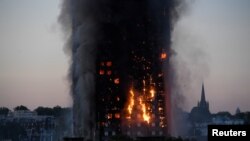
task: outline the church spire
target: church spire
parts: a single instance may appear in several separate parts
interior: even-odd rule
[[[201,95],[201,99],[200,103],[201,107],[207,107],[208,105],[207,104],[209,103],[206,102],[205,91],[204,87],[204,83],[202,83]]]
[[[201,95],[201,99],[200,103],[206,103],[205,95],[204,84],[203,82],[202,85],[202,90]]]

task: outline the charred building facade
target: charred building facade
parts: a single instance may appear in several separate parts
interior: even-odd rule
[[[105,140],[112,136],[122,134],[134,137],[153,136],[162,136],[167,135],[168,120],[167,119],[167,103],[170,101],[168,96],[169,92],[167,85],[168,79],[170,46],[170,7],[173,2],[166,0],[159,0],[155,1],[151,0],[111,0],[106,4],[102,10],[102,17],[99,22],[100,38],[97,47],[96,70],[97,74],[96,81],[96,126],[100,140]]]

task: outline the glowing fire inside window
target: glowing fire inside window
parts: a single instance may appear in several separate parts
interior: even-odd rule
[[[114,81],[115,84],[119,84],[120,82],[119,78],[115,78]]]
[[[120,101],[120,98],[118,97],[115,99],[118,101]]]
[[[110,112],[107,116],[108,119],[112,119],[112,114]]]
[[[104,70],[100,70],[99,73],[100,75],[104,75],[105,73],[105,71]]]
[[[113,62],[110,61],[106,62],[106,66],[109,67],[113,66],[112,65],[112,63]]]
[[[151,98],[154,98],[155,94],[155,90],[153,88],[152,90],[151,88],[150,93]]]
[[[163,111],[163,108],[161,107],[158,108],[159,111]]]
[[[161,59],[166,59],[167,57],[167,53],[161,53]]]
[[[120,117],[120,113],[115,113],[115,118],[119,119]]]

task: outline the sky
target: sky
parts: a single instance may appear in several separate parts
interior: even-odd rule
[[[246,0],[198,0],[189,4],[188,10],[183,13],[180,19],[176,24],[173,34],[174,48],[189,72],[190,76],[184,79],[188,80],[190,87],[184,93],[186,110],[190,111],[192,107],[196,105],[200,97],[201,89],[201,82],[205,84],[206,97],[210,104],[210,112],[227,111],[234,113],[237,107],[244,111],[250,110],[250,54],[250,27],[250,1]],[[0,106],[5,106],[11,108],[22,104],[31,109],[41,106],[48,106],[50,107],[58,105],[65,107],[71,105],[70,90],[69,91],[70,84],[67,79],[70,57],[64,53],[63,49],[64,39],[57,20],[60,10],[60,0],[0,0]]]
[[[185,12],[175,27],[176,35],[179,40],[177,40],[177,52],[187,63],[192,75],[189,83],[192,83],[192,90],[183,94],[186,98],[187,109],[189,110],[200,98],[202,80],[204,82],[205,86],[206,97],[210,104],[210,109],[212,112],[225,111],[229,111],[234,114],[237,107],[244,111],[250,110],[250,50],[250,5],[250,1],[246,0],[198,0],[189,4],[189,9]]]
[[[67,78],[69,57],[64,53],[62,48],[63,44],[62,35],[59,28],[58,29],[57,17],[60,11],[59,0],[26,0],[22,1],[16,0],[0,0],[0,106],[6,106],[11,108],[22,104],[31,109],[33,109],[40,105],[45,106],[54,106],[58,105],[65,106],[70,106],[69,85]]]

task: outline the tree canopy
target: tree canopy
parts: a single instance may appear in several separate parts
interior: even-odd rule
[[[21,105],[16,107],[15,106],[14,111],[25,110],[30,110],[25,106]]]
[[[8,115],[8,114],[10,110],[8,108],[4,107],[0,107],[0,115],[4,115],[4,116]]]

